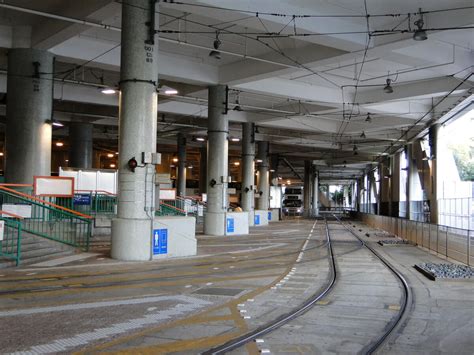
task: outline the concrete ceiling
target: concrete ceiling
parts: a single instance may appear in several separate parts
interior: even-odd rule
[[[231,135],[241,135],[239,122],[254,121],[259,128],[257,139],[270,140],[272,151],[292,160],[298,170],[304,159],[319,160],[326,168],[340,162],[338,178],[349,178],[387,152],[392,152],[424,131],[429,124],[438,119],[451,107],[471,94],[474,77],[467,77],[472,73],[474,29],[449,29],[474,25],[474,12],[471,0],[355,0],[240,0],[189,0],[184,3],[160,2],[156,17],[160,24],[159,31],[177,31],[181,33],[160,33],[158,68],[161,83],[179,89],[179,95],[175,97],[160,96],[159,116],[167,125],[159,125],[158,143],[172,143],[177,132],[182,131],[189,135],[206,135],[207,85],[229,84],[231,109],[238,98],[244,112],[230,111]],[[94,122],[98,126],[117,126],[118,96],[102,96],[97,89],[101,76],[107,85],[117,85],[119,80],[121,3],[109,0],[59,1],[7,0],[0,4],[0,46],[1,50],[0,93],[6,92],[6,63],[4,54],[12,45],[19,26],[29,26],[32,30],[32,47],[49,50],[57,55],[57,72],[88,62],[55,85],[55,116],[64,121],[81,119]],[[419,42],[412,39],[412,34],[397,30],[413,29],[419,7],[430,13],[424,14],[425,28],[429,29],[428,40]],[[217,60],[208,56],[217,32],[221,41],[222,59]],[[107,29],[75,23],[71,19],[77,19],[111,26]],[[389,95],[382,90],[387,78],[391,78],[394,92]],[[353,156],[354,144],[358,147],[359,155]],[[268,37],[268,33],[280,33],[275,37]],[[67,18],[59,19],[50,15],[59,15]],[[286,16],[270,16],[267,12]],[[395,31],[377,35],[386,30]],[[366,121],[368,112],[372,121]]]

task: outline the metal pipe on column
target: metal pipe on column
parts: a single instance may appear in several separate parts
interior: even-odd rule
[[[128,0],[122,3],[121,74],[120,86],[119,115],[120,134],[119,139],[118,208],[117,218],[112,221],[112,257],[121,260],[150,260],[152,256],[152,224],[154,216],[155,192],[154,176],[155,172],[155,166],[151,164],[143,164],[142,153],[156,153],[157,114],[158,49],[155,43],[155,30],[158,26],[155,14],[155,2],[147,0]]]
[[[186,196],[186,138],[182,133],[178,133],[177,139],[178,157],[177,180],[176,178],[177,184],[176,183],[177,190],[177,196]]]
[[[207,212],[205,216],[204,230],[205,234],[220,236],[225,235],[225,218],[228,206],[228,122],[226,107],[227,101],[227,86],[219,85],[209,87],[208,124],[208,167],[207,180],[208,178],[207,193],[208,198],[207,207]]]
[[[69,166],[76,168],[83,168],[88,169],[92,168],[93,156],[93,126],[91,123],[77,122],[71,122],[69,125]]]
[[[242,124],[243,129],[242,142],[242,176],[241,199],[241,206],[244,211],[252,214],[254,210],[255,196],[254,197],[255,185],[255,124],[247,122]],[[253,218],[252,215],[248,222],[253,222]]]
[[[260,162],[258,168],[258,192],[260,196],[257,203],[257,209],[265,211],[269,209],[269,163],[268,159],[269,153],[269,142],[264,141],[260,141],[258,144],[258,160],[262,162]]]

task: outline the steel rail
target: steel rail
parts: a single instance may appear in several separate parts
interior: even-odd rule
[[[338,222],[357,239],[388,268],[396,277],[403,289],[403,295],[400,310],[395,318],[390,322],[386,331],[375,341],[369,344],[362,349],[360,353],[367,354],[374,354],[384,345],[394,331],[402,324],[408,313],[408,306],[413,300],[411,290],[404,276],[389,262],[381,255],[370,246],[363,241],[352,229],[347,227],[336,215],[333,215]]]
[[[233,339],[221,345],[208,350],[202,353],[204,355],[222,354],[240,347],[257,338],[273,331],[284,325],[303,314],[311,308],[321,299],[329,293],[335,285],[338,274],[330,236],[327,222],[325,218],[326,235],[329,261],[330,265],[330,279],[323,291],[319,291],[307,300],[300,306],[295,309],[256,329],[243,335]]]

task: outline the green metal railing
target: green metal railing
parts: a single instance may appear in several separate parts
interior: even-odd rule
[[[2,257],[14,260],[17,267],[20,263],[21,257],[21,237],[22,227],[20,222],[13,219],[0,216],[0,221],[3,221],[3,238],[0,242],[0,257]],[[3,216],[4,213],[1,211]]]
[[[186,216],[186,212],[178,207],[177,208],[175,203],[173,203],[177,200],[167,200],[166,202],[160,201],[160,207],[155,213],[156,216]]]
[[[111,194],[106,192],[98,191],[88,191],[90,192],[77,191],[72,202],[70,208],[76,211],[86,214],[90,215],[103,214],[116,214],[117,198],[115,194]]]
[[[22,230],[29,233],[65,244],[88,250],[91,234],[91,228],[92,217],[50,202],[0,186],[0,200],[3,206],[6,204],[12,204],[29,210],[28,217],[21,220]]]

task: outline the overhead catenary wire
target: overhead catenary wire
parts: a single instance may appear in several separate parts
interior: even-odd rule
[[[241,9],[201,4],[192,3],[188,3],[180,1],[170,0],[163,0],[163,3],[174,5],[179,5],[197,7],[220,10],[231,12],[236,12],[240,13],[251,14],[257,17],[263,16],[276,17],[308,18],[363,18],[367,15],[353,14],[293,14],[273,12],[259,11]],[[398,17],[412,15],[456,11],[460,11],[474,8],[474,6],[465,6],[463,7],[459,7],[444,9],[419,11],[415,12],[399,13],[373,14],[368,15],[371,17]]]

